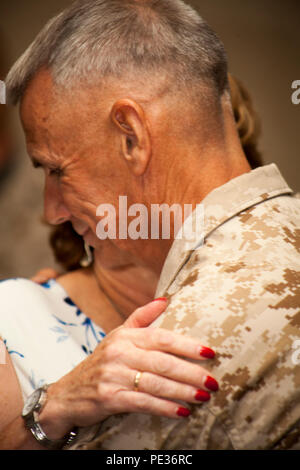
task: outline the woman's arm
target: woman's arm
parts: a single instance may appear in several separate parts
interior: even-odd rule
[[[1,359],[0,368],[0,389],[1,393],[0,410],[0,437],[3,429],[22,411],[23,401],[20,386],[11,360],[9,355],[1,339],[1,351],[4,347],[5,355],[4,364]]]
[[[150,303],[134,312],[124,325],[111,332],[99,345],[90,356],[49,388],[47,401],[39,416],[40,424],[50,439],[60,439],[75,426],[85,427],[96,424],[113,414],[128,412],[137,412],[176,418],[183,417],[182,407],[176,400],[199,404],[199,400],[209,399],[206,380],[209,373],[199,365],[184,360],[176,356],[180,356],[201,360],[201,345],[196,340],[165,330],[145,327],[165,310],[167,303],[163,299]],[[0,432],[0,447],[4,449],[36,449],[41,448],[26,429],[20,417],[22,406],[22,400],[16,376],[10,387],[10,393],[6,393],[6,405],[10,410],[10,414]],[[139,393],[133,390],[134,379],[138,371],[143,372],[139,385]],[[1,390],[6,385],[4,377]],[[1,399],[0,410],[4,407]]]
[[[93,425],[112,415],[126,412],[145,413],[172,418],[178,418],[187,416],[177,401],[196,403],[209,400],[210,396],[209,391],[217,391],[218,384],[203,367],[180,358],[180,356],[196,360],[207,358],[205,354],[211,350],[204,351],[197,340],[169,331],[158,328],[146,328],[166,309],[167,301],[154,301],[135,311],[123,326],[113,331],[101,342],[92,355],[82,362],[69,373],[48,389],[49,394],[47,402],[40,415],[40,422],[51,439],[60,439],[75,426],[83,427]],[[139,393],[133,390],[134,379],[138,371],[143,372],[139,385]]]
[[[23,418],[19,414],[0,434],[0,450],[46,450],[46,448],[40,445],[32,435],[30,431],[25,427]]]
[[[6,350],[5,363],[0,365],[0,449],[44,449],[37,442],[26,428],[23,420],[21,416],[23,405],[23,400],[21,390],[10,356]]]

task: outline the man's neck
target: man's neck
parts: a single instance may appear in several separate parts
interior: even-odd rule
[[[171,189],[166,187],[166,192],[161,199],[169,210],[176,204],[180,209],[180,221],[182,225],[185,220],[205,198],[210,193],[217,188],[222,186],[232,179],[252,170],[243,152],[236,158],[233,155],[231,161],[221,157],[211,159],[207,158],[202,164],[196,163],[193,169],[193,171],[178,173],[174,180],[180,182],[180,184],[174,184]],[[175,227],[174,219],[170,216],[170,235],[169,239],[162,239],[162,225],[160,228],[159,240],[149,238],[143,245],[136,241],[136,252],[144,263],[156,272],[159,277],[162,268],[173,243],[179,226]],[[148,201],[148,212],[151,212],[151,203]],[[186,207],[192,210],[185,210]],[[158,204],[156,200],[154,204]]]

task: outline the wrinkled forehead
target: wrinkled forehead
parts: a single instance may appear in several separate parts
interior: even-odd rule
[[[31,131],[40,124],[47,121],[51,116],[55,99],[55,89],[53,80],[50,72],[42,68],[30,81],[25,91],[20,104],[20,115],[23,127],[26,132]]]
[[[96,130],[96,114],[95,103],[98,101],[94,99],[87,93],[71,93],[65,92],[57,87],[53,80],[51,74],[48,70],[42,69],[34,77],[30,82],[25,92],[20,105],[20,115],[22,124],[28,145],[33,144],[43,145],[45,143],[51,146],[62,141],[66,142],[68,139],[68,145],[77,145],[79,139],[90,138]],[[97,121],[98,125],[101,118],[98,108],[97,113]]]

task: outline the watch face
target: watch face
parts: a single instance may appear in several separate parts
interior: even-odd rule
[[[27,416],[29,413],[33,412],[34,409],[39,400],[42,391],[41,389],[37,389],[29,396],[25,403],[22,414],[23,417]]]

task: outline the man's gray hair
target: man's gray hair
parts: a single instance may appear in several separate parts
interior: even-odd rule
[[[151,72],[157,76],[167,74],[172,88],[188,89],[198,84],[204,85],[213,91],[213,96],[220,97],[228,87],[227,70],[227,59],[223,44],[208,24],[189,6],[180,0],[79,0],[49,21],[29,47],[10,70],[6,80],[8,100],[13,104],[18,103],[25,91],[28,84],[41,67],[49,68],[56,84],[68,89],[85,80],[91,83],[101,83],[101,78],[110,77],[118,77],[124,80],[128,74],[145,74],[151,87]]]

